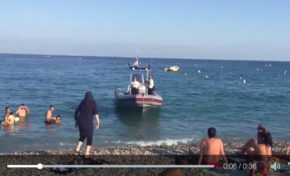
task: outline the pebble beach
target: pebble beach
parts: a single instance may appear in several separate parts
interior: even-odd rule
[[[131,145],[120,147],[103,147],[99,148],[93,147],[91,151],[92,157],[86,160],[79,160],[74,157],[84,157],[82,156],[74,156],[74,148],[60,149],[56,149],[41,151],[24,151],[5,153],[1,153],[1,167],[6,168],[7,164],[15,163],[20,164],[39,164],[37,163],[47,164],[110,164],[174,164],[174,156],[178,155],[183,156],[192,160],[193,164],[198,164],[194,163],[198,157],[199,148],[199,144],[179,144],[181,145],[164,146],[166,145],[154,146],[135,146]],[[37,174],[54,175],[56,174],[61,175],[95,175],[93,174],[102,175],[157,175],[163,171],[163,168],[153,169],[94,169],[91,168],[87,169],[71,169],[67,170],[47,169],[38,170],[38,169],[2,169],[0,175],[20,175],[18,174],[25,175]],[[182,173],[185,175],[226,175],[224,174],[233,175],[247,175],[248,171],[226,170],[222,168],[208,169],[182,169]],[[226,154],[231,156],[237,154],[244,143],[225,143],[225,150]],[[281,147],[287,143],[286,141],[278,141],[274,143],[273,152],[276,153],[280,151]],[[278,172],[274,175],[285,175],[285,172]],[[189,147],[194,152],[189,154]],[[84,154],[84,151],[80,154]]]

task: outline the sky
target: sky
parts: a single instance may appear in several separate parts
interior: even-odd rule
[[[133,57],[137,54],[141,57],[164,58],[173,58],[204,59],[283,60],[290,61],[290,1],[284,0],[165,0],[24,0],[2,0],[0,7],[0,53],[18,53],[41,54],[72,55],[107,56]]]

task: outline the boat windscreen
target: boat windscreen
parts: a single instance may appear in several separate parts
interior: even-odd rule
[[[142,83],[143,82],[142,78],[142,74],[135,74],[132,76],[132,80],[130,81],[133,81],[134,77],[136,77],[138,82]]]

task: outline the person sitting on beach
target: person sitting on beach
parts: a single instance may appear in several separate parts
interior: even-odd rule
[[[17,108],[16,115],[21,118],[22,118],[26,117],[27,113],[31,112],[30,111],[28,107],[26,106],[28,105],[22,104],[21,104],[18,109]]]
[[[3,119],[1,123],[1,125],[4,125],[5,126],[9,124],[9,118],[10,112],[11,112],[9,107],[5,107],[5,111]]]
[[[261,125],[260,124],[257,128],[258,132],[257,136],[257,140],[255,139],[250,139],[243,147],[241,152],[243,153],[241,154],[247,154],[255,156],[257,156],[257,158],[255,158],[255,160],[257,164],[257,169],[255,172],[255,174],[269,175],[270,165],[270,158],[272,155],[272,149],[273,143],[272,138],[270,133],[266,131],[266,129]]]
[[[269,175],[271,162],[272,150],[272,138],[270,133],[265,131],[263,132],[259,132],[258,135],[258,143],[254,150],[256,151],[255,155],[259,156],[256,160],[257,166],[257,170],[256,168],[255,174],[268,175]]]
[[[290,144],[286,145],[285,145],[281,148],[280,153],[283,154],[290,155]]]
[[[207,164],[217,166],[221,165],[220,164],[220,157],[223,157],[224,160],[227,164],[227,158],[225,157],[223,141],[220,139],[215,137],[216,135],[216,129],[212,127],[208,129],[208,138],[206,139],[202,139],[201,142],[200,146],[201,152],[200,150],[200,155],[198,163],[201,164]]]
[[[50,105],[48,110],[45,115],[45,122],[46,124],[50,124],[54,122],[52,122],[54,118],[55,119],[57,118],[52,116],[54,115],[52,115],[52,114],[55,108],[54,105]]]
[[[261,125],[258,125],[257,130],[257,139],[253,138],[249,139],[244,145],[241,150],[241,153],[244,154],[251,154],[249,155],[253,154],[253,155],[257,154],[257,151],[254,149],[257,149],[257,146],[260,140],[262,140],[261,137],[263,135],[267,134],[270,139],[271,135],[268,131],[267,133],[266,129]],[[268,149],[267,150],[271,151],[272,146],[272,142],[268,145]],[[272,139],[270,140],[269,138],[269,141],[272,141]]]
[[[134,95],[139,93],[140,82],[138,81],[136,75],[135,77],[134,75],[133,80],[131,83],[131,93],[134,94]]]
[[[154,86],[154,81],[152,76],[150,74],[148,81],[147,80],[148,88],[148,94],[151,95],[152,95],[155,87]]]

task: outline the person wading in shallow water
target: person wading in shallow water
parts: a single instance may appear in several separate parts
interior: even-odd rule
[[[84,99],[83,99],[78,107],[75,112],[75,125],[76,129],[77,127],[79,128],[80,136],[78,144],[76,150],[76,154],[80,154],[81,147],[85,139],[87,139],[87,146],[85,155],[89,157],[93,138],[94,122],[94,116],[96,120],[96,129],[98,129],[100,124],[99,118],[99,114],[98,110],[97,105],[93,97],[92,92],[88,91],[85,95]]]

